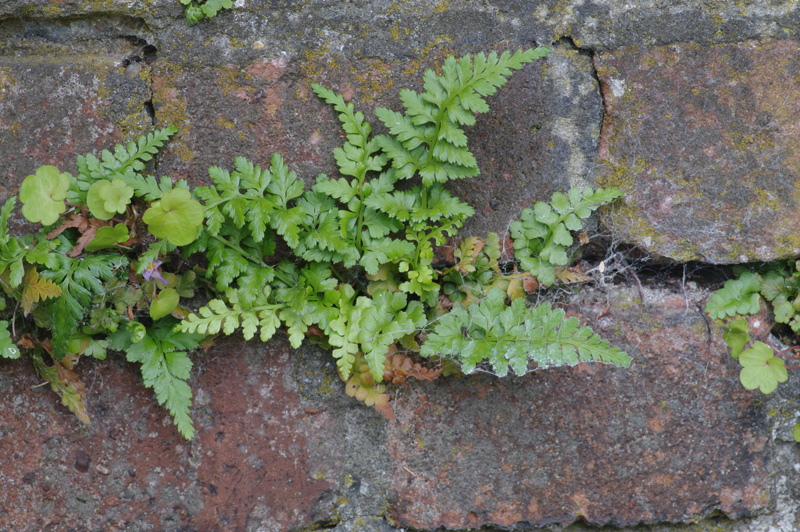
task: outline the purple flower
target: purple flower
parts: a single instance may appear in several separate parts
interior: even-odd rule
[[[157,259],[155,261],[146,267],[142,275],[145,280],[149,280],[152,278],[161,282],[167,285],[168,283],[161,274],[159,267],[162,263],[162,261]]]

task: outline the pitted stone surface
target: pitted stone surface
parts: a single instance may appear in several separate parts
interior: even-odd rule
[[[611,294],[608,302],[575,301],[581,317],[616,345],[626,348],[634,360],[628,371],[594,364],[535,373],[519,379],[497,379],[487,375],[418,385],[402,390],[396,402],[397,422],[390,424],[388,441],[394,461],[392,480],[394,515],[400,525],[419,529],[476,528],[489,524],[505,527],[526,523],[539,526],[583,520],[589,524],[627,526],[643,522],[686,521],[702,517],[717,509],[734,518],[764,509],[769,504],[770,486],[767,467],[772,446],[757,395],[738,386],[738,371],[717,331],[684,297],[648,291],[649,308],[642,307],[637,292],[624,289]],[[610,310],[599,320],[593,319],[610,304]]]
[[[139,78],[127,78],[117,58],[105,56],[32,60],[4,58],[0,55],[0,150],[4,161],[0,172],[0,181],[7,191],[1,195],[7,197],[26,175],[34,172],[39,166],[47,164],[58,166],[61,171],[76,172],[75,159],[78,154],[95,153],[144,134],[151,127],[151,120],[145,109],[150,93],[146,82]]]
[[[161,157],[159,171],[174,178],[187,178],[195,185],[207,183],[209,165],[232,167],[234,155],[242,155],[265,168],[274,152],[283,155],[290,168],[310,186],[319,173],[339,176],[331,151],[343,142],[341,126],[333,111],[310,90],[311,83],[319,83],[341,93],[367,116],[376,134],[386,130],[372,113],[377,106],[403,111],[397,92],[405,87],[421,90],[424,70],[441,62],[446,55],[462,53],[448,47],[430,53],[426,60],[410,59],[387,62],[373,58],[358,59],[345,54],[323,54],[295,60],[286,55],[269,55],[246,65],[191,68],[160,59],[153,66],[153,101],[159,124],[175,124],[180,130]],[[477,125],[466,129],[470,147],[477,159],[482,175],[448,184],[451,191],[474,208],[477,214],[467,222],[463,232],[476,235],[504,231],[521,210],[549,197],[554,191],[593,184],[592,171],[599,138],[602,105],[590,58],[568,47],[557,46],[547,58],[524,67],[489,100],[490,112],[478,116]],[[505,46],[513,51],[526,45]]]
[[[307,347],[292,351],[279,338],[265,345],[227,338],[209,351],[192,354],[196,440],[184,442],[133,366],[114,354],[106,363],[84,359],[78,368],[93,425],[83,428],[25,362],[0,360],[0,531],[86,530],[386,532],[412,526],[427,530],[485,526],[531,530],[548,523],[587,523],[692,522],[689,529],[779,532],[798,529],[800,450],[787,442],[797,414],[797,374],[767,400],[738,386],[737,369],[716,329],[679,296],[647,292],[649,308],[641,309],[630,291],[616,287],[611,309],[593,299],[572,303],[581,318],[635,356],[631,370],[581,366],[502,381],[486,376],[408,384],[391,390],[397,419],[391,423],[344,394],[329,352]],[[320,172],[335,173],[331,150],[343,140],[335,115],[308,90],[318,81],[344,94],[368,115],[379,105],[400,109],[396,90],[407,85],[419,90],[423,69],[440,65],[444,56],[542,44],[555,48],[548,58],[527,67],[489,101],[491,110],[467,133],[484,175],[452,184],[452,190],[476,207],[476,218],[464,232],[502,231],[524,206],[570,186],[591,184],[603,109],[587,51],[691,42],[709,44],[756,38],[796,38],[800,14],[795,1],[616,0],[306,1],[247,0],[209,22],[187,26],[178,0],[0,0],[0,200],[13,193],[24,176],[46,163],[74,173],[75,155],[113,147],[158,126],[176,125],[180,130],[157,163],[159,173],[204,184],[209,164],[231,167],[235,155],[246,155],[262,166],[278,150],[308,183]],[[731,174],[749,168],[770,208],[748,213],[749,195],[740,193],[740,232],[794,200],[794,130],[797,47],[788,42],[612,51],[597,63],[606,94],[615,102],[617,137],[604,139],[623,156],[671,153],[664,162],[685,168],[719,158]],[[669,198],[645,179],[627,207],[640,205],[648,193],[660,202],[655,220],[697,197],[685,191]],[[696,253],[713,250],[731,231],[706,220],[707,246],[680,244]],[[679,117],[708,136],[710,153],[694,150],[698,140]],[[122,62],[148,44],[149,59],[126,69]],[[701,520],[718,509],[738,521]],[[638,111],[625,89],[649,98]],[[784,226],[762,219],[766,236]],[[686,98],[682,79],[702,89]],[[659,109],[680,103],[678,118]],[[683,530],[679,525],[661,524],[652,531]],[[779,508],[772,513],[766,504],[774,492]],[[764,510],[763,518],[737,519]],[[702,220],[706,206],[690,211]],[[768,458],[780,455],[781,471]],[[783,189],[768,179],[785,178]]]
[[[183,441],[150,391],[143,389],[137,367],[117,358],[104,364],[83,361],[77,371],[87,387],[87,410],[94,424],[84,428],[23,364],[0,360],[0,391],[9,405],[0,411],[0,481],[13,489],[0,491],[0,530],[39,531],[53,523],[78,530],[328,530],[374,532],[413,527],[418,530],[569,523],[579,520],[620,525],[696,520],[718,509],[734,519],[765,509],[770,500],[772,440],[764,401],[738,386],[736,362],[730,358],[717,329],[696,312],[694,302],[666,292],[646,291],[649,308],[641,308],[635,291],[619,287],[613,294],[584,295],[569,304],[579,317],[634,357],[629,370],[593,365],[535,373],[520,379],[497,379],[490,376],[443,379],[429,385],[411,381],[391,391],[396,421],[390,422],[345,395],[330,353],[309,346],[294,351],[278,338],[265,345],[227,338],[206,352],[194,354],[192,417],[198,434],[192,442]]]
[[[619,239],[640,245],[653,253],[680,260],[701,260],[716,263],[731,263],[786,258],[800,254],[800,195],[800,145],[796,118],[800,110],[800,48],[795,41],[750,42],[704,47],[689,45],[654,48],[627,48],[597,55],[596,64],[605,97],[606,112],[600,149],[604,175],[598,181],[605,186],[618,186],[626,192],[625,200],[617,203],[606,220]]]
[[[310,465],[310,453],[318,446],[308,443],[307,428],[313,416],[304,411],[296,385],[291,378],[294,360],[281,342],[274,342],[268,347],[227,340],[205,353],[195,356],[193,418],[197,434],[189,443],[176,432],[166,411],[155,403],[152,391],[143,389],[137,367],[115,360],[100,366],[83,362],[77,371],[87,388],[87,410],[93,424],[84,428],[48,388],[41,387],[33,371],[25,365],[0,361],[0,390],[8,402],[0,412],[0,465],[0,532],[27,532],[79,530],[143,531],[212,530],[290,530],[312,523],[314,507],[333,484]],[[88,456],[88,468],[77,468],[79,455]],[[318,418],[314,424],[317,433],[328,434]]]
[[[489,2],[478,0],[407,0],[335,1],[327,0],[291,1],[261,0],[235,1],[233,10],[224,10],[213,20],[190,26],[183,19],[183,6],[176,0],[5,0],[0,6],[0,18],[69,18],[92,17],[97,13],[139,17],[158,34],[158,46],[172,59],[198,65],[215,65],[250,62],[259,55],[252,45],[259,41],[269,50],[290,52],[326,48],[332,52],[347,49],[361,49],[365,54],[386,59],[414,56],[433,42],[449,42],[458,48],[474,46],[484,39],[490,42],[506,39],[549,44],[567,36],[583,49],[610,50],[624,46],[648,46],[687,42],[709,44],[759,38],[797,38],[800,13],[795,0],[636,0],[500,0]]]

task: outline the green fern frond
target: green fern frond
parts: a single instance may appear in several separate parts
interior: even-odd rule
[[[457,307],[439,319],[419,351],[423,357],[446,357],[460,362],[463,373],[472,374],[483,361],[490,364],[494,372],[500,376],[505,376],[510,368],[518,375],[523,375],[529,371],[529,361],[535,362],[539,368],[574,365],[580,362],[595,361],[626,367],[631,363],[627,354],[603,340],[588,327],[582,327],[576,318],[564,319],[564,310],[553,309],[546,303],[530,308],[526,306],[524,298],[516,299],[509,305],[505,305],[505,293],[498,288],[492,288],[484,300],[467,308]]]
[[[555,283],[555,271],[557,266],[563,266],[568,263],[567,248],[573,244],[571,232],[580,230],[582,226],[581,220],[587,218],[601,206],[621,196],[623,192],[614,188],[593,190],[589,188],[582,189],[572,188],[566,196],[556,191],[549,203],[537,202],[532,209],[528,208],[523,211],[519,221],[514,221],[510,227],[516,256],[522,268],[537,278],[540,283],[547,285]]]
[[[489,108],[484,98],[495,93],[517,69],[549,53],[549,49],[541,47],[511,54],[507,51],[499,56],[495,53],[466,56],[459,60],[452,57],[446,59],[440,76],[430,69],[424,75],[424,93],[420,94],[408,89],[400,90],[401,100],[407,112],[403,114],[383,108],[376,109],[375,114],[389,130],[390,136],[378,136],[376,140],[398,171],[398,178],[408,178],[418,172],[425,186],[438,182],[478,175],[477,161],[467,147],[467,136],[460,127],[474,125],[476,114],[486,112]]]
[[[219,299],[212,300],[205,306],[199,309],[199,314],[191,314],[179,324],[179,329],[184,332],[214,335],[220,332],[229,335],[241,328],[244,339],[251,340],[258,331],[262,342],[266,342],[274,335],[280,323],[277,313],[283,305],[267,303],[264,297],[258,302],[245,310],[240,304],[237,290],[231,289],[227,294],[231,307]],[[268,286],[265,290],[264,296],[268,295]]]

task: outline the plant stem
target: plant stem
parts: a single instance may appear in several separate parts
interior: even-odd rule
[[[212,235],[214,239],[220,242],[224,245],[235,251],[248,260],[253,263],[264,268],[270,268],[278,279],[285,284],[289,286],[293,286],[296,284],[296,280],[286,277],[280,270],[269,265],[259,258],[242,249],[239,245],[229,241],[218,235]]]

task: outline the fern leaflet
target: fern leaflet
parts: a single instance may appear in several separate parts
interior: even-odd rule
[[[534,362],[541,368],[570,365],[586,361],[597,361],[627,367],[631,361],[628,355],[616,347],[612,348],[588,327],[581,327],[576,317],[565,320],[563,310],[553,309],[547,302],[528,309],[523,298],[516,299],[509,305],[505,306],[505,294],[498,288],[492,288],[484,300],[467,308],[456,307],[438,321],[422,346],[419,354],[425,357],[441,356],[459,361],[463,373],[473,373],[483,360],[490,364],[497,375],[505,376],[510,368],[518,375],[524,375],[529,369],[529,360]]]
[[[555,283],[556,267],[568,265],[567,247],[573,244],[571,232],[580,230],[582,226],[581,220],[588,218],[599,207],[621,196],[622,192],[617,189],[584,189],[572,188],[566,196],[558,192],[553,195],[550,203],[537,202],[532,209],[523,209],[521,220],[513,222],[510,227],[516,256],[524,270],[528,271],[537,278],[540,283],[548,285]]]

